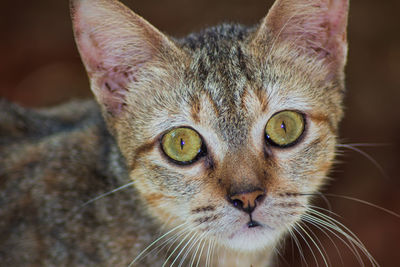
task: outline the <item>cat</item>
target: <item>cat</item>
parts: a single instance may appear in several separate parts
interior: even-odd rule
[[[310,207],[310,201],[324,183],[333,163],[339,123],[343,116],[344,70],[346,64],[348,0],[277,0],[259,25],[248,27],[236,24],[221,24],[177,40],[167,36],[116,0],[70,0],[75,39],[96,100],[78,101],[47,109],[29,110],[2,100],[0,106],[0,261],[2,265],[23,266],[271,266],[280,243],[287,234],[302,228],[301,220],[338,230],[339,226]]]

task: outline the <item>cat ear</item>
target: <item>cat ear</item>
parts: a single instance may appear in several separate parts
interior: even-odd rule
[[[160,63],[163,59],[162,51],[177,50],[176,46],[165,36],[145,20],[134,13],[128,8],[116,0],[70,0],[74,32],[77,46],[91,82],[91,87],[97,100],[107,112],[114,116],[119,114],[124,108],[127,95],[130,91],[132,84],[140,80],[147,65]]]
[[[258,44],[269,41],[270,43],[286,41],[297,48],[301,49],[301,53],[307,53],[316,55],[320,58],[326,60],[336,68],[341,68],[345,66],[347,51],[347,42],[346,35],[348,8],[349,5],[348,0],[277,0],[260,26],[258,30],[254,41]]]

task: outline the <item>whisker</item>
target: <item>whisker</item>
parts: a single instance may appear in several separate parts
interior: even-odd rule
[[[277,257],[279,260],[277,262],[277,266],[280,266],[281,264],[281,263],[285,265],[283,266],[290,266],[290,264],[288,260],[283,256],[282,251],[284,252],[284,248],[288,245],[286,245],[288,241],[285,237],[285,239],[281,239],[277,246],[274,246],[273,249],[273,255],[277,255]],[[291,261],[294,262],[295,257],[294,255],[295,251],[294,242],[292,237],[289,232],[289,235],[291,247],[290,252],[291,250]],[[288,227],[285,228],[288,229]]]
[[[220,255],[222,254],[220,249],[218,249],[220,250],[216,249],[217,250],[216,257],[216,261],[218,266],[220,264],[222,260],[225,261],[225,258]],[[216,237],[214,238],[219,238],[217,237]],[[224,251],[225,253],[225,250]]]
[[[325,219],[325,221],[339,228],[340,230],[339,226],[341,227],[351,235],[349,236],[353,238],[357,241],[361,243],[361,240],[348,228],[337,220],[327,215],[312,209],[309,209],[309,211],[313,214],[318,216],[322,219]]]
[[[341,195],[329,193],[323,193],[323,194],[327,197],[331,197],[340,198],[353,201],[372,207],[387,213],[395,217],[400,218],[400,214],[397,213],[388,209],[382,207],[373,203],[350,196]],[[329,210],[327,210],[323,208],[310,205],[308,206],[310,207],[322,210],[330,213],[338,217],[342,217],[341,216]],[[322,193],[319,194],[313,193],[302,193],[299,195],[317,195],[321,197]]]
[[[300,230],[302,230],[304,233],[304,229],[299,225],[300,224],[296,222],[294,227],[295,231],[299,234],[304,241],[307,246],[310,250],[317,266],[318,267],[319,265],[317,258],[312,248],[309,243],[305,237],[301,232]],[[298,227],[299,229],[296,228]]]
[[[162,243],[158,245],[146,254],[146,256],[154,252],[155,250],[154,256],[157,256],[160,252],[164,250],[168,253],[173,245],[177,242],[178,239],[187,233],[187,230],[191,227],[187,227],[181,230],[162,242]],[[164,249],[168,246],[169,245],[168,249]]]
[[[289,229],[290,236],[291,236],[294,241],[296,245],[299,250],[300,255],[302,262],[302,263],[304,262],[307,267],[308,265],[308,264],[303,251],[301,244],[298,239],[294,232],[293,233],[292,229]],[[296,227],[294,224],[293,229],[297,231],[295,228]],[[303,267],[303,263],[302,265]]]
[[[400,219],[400,214],[377,205],[370,202],[366,201],[356,198],[348,196],[342,195],[333,194],[329,193],[325,193],[326,196],[331,197],[341,198],[354,201],[360,203],[364,204],[368,206],[372,207],[387,213]]]
[[[360,255],[359,254],[356,248],[352,242],[348,237],[346,233],[345,233],[340,229],[339,229],[335,226],[328,223],[316,217],[312,216],[308,214],[308,216],[303,218],[304,221],[318,225],[319,225],[328,231],[341,241],[352,253],[360,264],[362,266],[364,265]],[[348,242],[347,242],[335,232],[333,231],[336,231],[341,234],[346,238]]]
[[[200,251],[198,260],[197,261],[196,267],[198,267],[200,263],[202,255],[203,255],[203,250],[207,241],[205,238],[204,241]]]
[[[280,248],[284,247],[282,244],[279,249],[279,247],[273,247],[273,253],[278,256],[279,259],[284,262],[285,266],[290,266],[289,262],[285,259],[280,250]],[[290,238],[292,247],[291,251],[292,253],[292,261],[294,261],[294,245],[293,240],[294,239]],[[281,265],[279,263],[281,262],[278,262],[277,266]]]
[[[174,254],[186,239],[194,230],[191,231],[185,235],[185,236],[178,244],[175,248],[169,255],[164,262],[165,263],[161,266],[164,267],[165,267],[168,262]]]
[[[308,207],[316,210],[321,210],[326,212],[332,215],[337,217],[341,218],[343,217],[339,215],[331,210],[330,210],[320,207],[312,205],[308,205]]]
[[[331,242],[335,248],[339,256],[340,260],[343,266],[344,264],[343,259],[341,255],[340,251],[336,244],[330,235],[318,224],[306,217],[302,219],[304,220],[303,221],[310,224],[316,228],[324,234]],[[335,233],[332,234],[336,235],[340,240],[342,238],[338,237]],[[342,240],[343,242],[345,241],[343,240]],[[329,257],[328,258],[329,260]]]
[[[333,210],[332,209],[332,206],[330,202],[323,193],[319,192],[316,192],[317,196],[318,195],[323,199],[327,206],[329,211]]]
[[[346,144],[337,144],[340,145],[348,145],[354,147],[379,147],[390,146],[393,144],[385,143],[348,143]]]
[[[304,231],[308,236],[308,231],[309,231],[313,237],[309,236],[314,244],[317,248],[325,263],[326,267],[331,266],[330,260],[328,255],[322,243],[319,239],[317,235],[312,231],[312,229],[303,222],[304,227],[308,229],[307,230],[306,232],[304,228]],[[316,240],[316,242],[314,241],[312,240]],[[326,259],[325,257],[326,255]]]
[[[158,238],[149,245],[140,253],[136,256],[136,258],[127,266],[130,267],[134,265],[132,264],[134,264],[141,258],[143,254],[147,252],[151,247],[164,238],[174,231],[187,224],[189,223],[187,222],[184,223],[175,227],[169,231]]]
[[[189,232],[189,230],[193,227],[189,226],[185,228],[179,231],[181,232],[177,233],[166,241],[165,243],[159,250],[156,254],[157,255],[160,251],[165,250],[168,254],[172,248],[178,240],[184,241],[188,235],[188,234],[192,232],[193,230]],[[181,239],[185,234],[186,234],[185,238]],[[165,247],[168,246],[168,247],[166,250]]]
[[[89,204],[94,202],[105,197],[117,192],[126,188],[133,185],[136,182],[134,181],[129,183],[128,183],[110,191],[100,195],[84,203],[81,207],[82,208],[88,205]]]
[[[379,265],[366,248],[364,244],[362,242],[351,230],[335,219],[315,210],[311,209],[308,211],[317,216],[321,219],[319,222],[337,231],[341,234],[345,236],[350,242],[352,244],[356,245],[364,254],[369,260],[371,262],[373,266],[379,266]],[[357,250],[355,250],[357,253],[359,255]]]
[[[292,261],[294,261],[295,257],[295,250],[294,246],[295,246],[292,236],[291,238],[291,244],[292,252],[291,250],[292,254]],[[290,266],[290,264],[286,264],[289,266]]]
[[[214,262],[215,249],[217,244],[217,242],[214,238],[213,243],[213,244],[211,252],[211,260],[210,258],[211,264]]]
[[[208,246],[207,250],[206,261],[205,266],[208,267],[209,265],[210,248],[210,247],[212,243],[212,241],[210,241],[209,243],[208,241]]]
[[[351,236],[349,236],[343,232],[339,231],[342,234],[347,238],[353,247],[352,251],[356,251],[352,254],[358,254],[357,249],[353,245],[353,243],[365,254],[374,267],[379,265],[359,239],[357,238],[358,237],[342,224],[340,224],[343,228],[351,234]],[[352,197],[342,195],[332,194],[324,194],[328,197],[335,197],[353,201],[375,208],[393,216],[397,218],[400,218],[399,214],[387,209],[366,201]],[[335,223],[339,223],[331,217],[327,217],[331,219],[329,222],[335,226],[330,225],[331,228],[338,231],[340,228]],[[313,212],[322,217],[327,216],[314,210]],[[341,239],[341,241],[347,245],[348,244]],[[363,265],[362,260],[361,260],[360,264]],[[324,210],[321,207],[320,209]],[[335,216],[339,216],[335,214]]]
[[[194,254],[192,254],[190,263],[190,267],[193,267],[194,262],[195,262],[198,251],[200,246],[204,239],[203,238],[206,234],[208,232],[205,232],[199,236],[195,241],[194,244],[198,243],[197,244],[197,247]]]
[[[381,165],[370,155],[364,151],[351,145],[347,144],[338,144],[335,146],[340,147],[341,147],[349,149],[359,153],[370,161],[380,172],[386,179],[389,179],[388,175],[385,172]]]
[[[192,236],[181,249],[177,256],[176,256],[174,260],[171,264],[170,267],[172,267],[186,248],[190,243],[197,235],[195,232]],[[190,234],[195,231],[193,230],[188,234]],[[185,258],[181,259],[184,260],[184,259]],[[181,265],[181,264],[179,265],[180,267]],[[182,263],[182,261],[180,262]]]
[[[194,236],[195,237],[192,243],[191,243],[182,257],[178,266],[179,267],[181,267],[185,261],[187,257],[197,242],[201,236],[197,233],[195,233]],[[192,237],[191,240],[189,240],[190,243],[193,238],[194,237]]]

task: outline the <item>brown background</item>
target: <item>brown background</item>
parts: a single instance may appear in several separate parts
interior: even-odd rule
[[[363,147],[382,167],[384,174],[370,161],[358,153],[344,149],[332,175],[334,179],[326,192],[359,198],[400,213],[400,162],[399,158],[400,148],[400,33],[400,0],[353,0],[351,4],[349,27],[350,53],[347,70],[347,80],[346,117],[342,124],[340,140],[344,143],[370,143],[379,145],[372,147]],[[0,12],[0,96],[27,106],[45,106],[57,104],[72,98],[91,97],[91,92],[73,40],[67,0],[61,1],[50,0],[30,1],[2,1]],[[225,21],[233,21],[249,24],[257,23],[266,13],[273,0],[206,0],[202,1],[186,0],[126,0],[127,4],[161,30],[178,37],[210,25]],[[356,233],[382,266],[400,266],[400,219],[372,207],[352,201],[338,198],[328,197],[334,211],[342,216],[341,221]],[[323,233],[316,231],[331,259],[332,266],[358,266],[354,256],[341,243],[339,239],[332,236],[342,255],[343,263],[331,241]],[[292,255],[293,249],[289,238],[280,260],[280,266],[301,266],[297,252]],[[302,243],[309,266],[317,266],[307,245]],[[321,205],[326,206],[323,201],[319,201]],[[321,257],[317,256],[322,266]],[[315,247],[311,244],[317,255]]]

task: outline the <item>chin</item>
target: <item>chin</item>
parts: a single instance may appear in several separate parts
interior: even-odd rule
[[[246,223],[243,226],[220,239],[222,244],[227,248],[239,252],[250,253],[254,253],[262,251],[276,245],[283,233],[283,229],[277,229],[264,225],[260,224],[255,227],[249,227]]]

